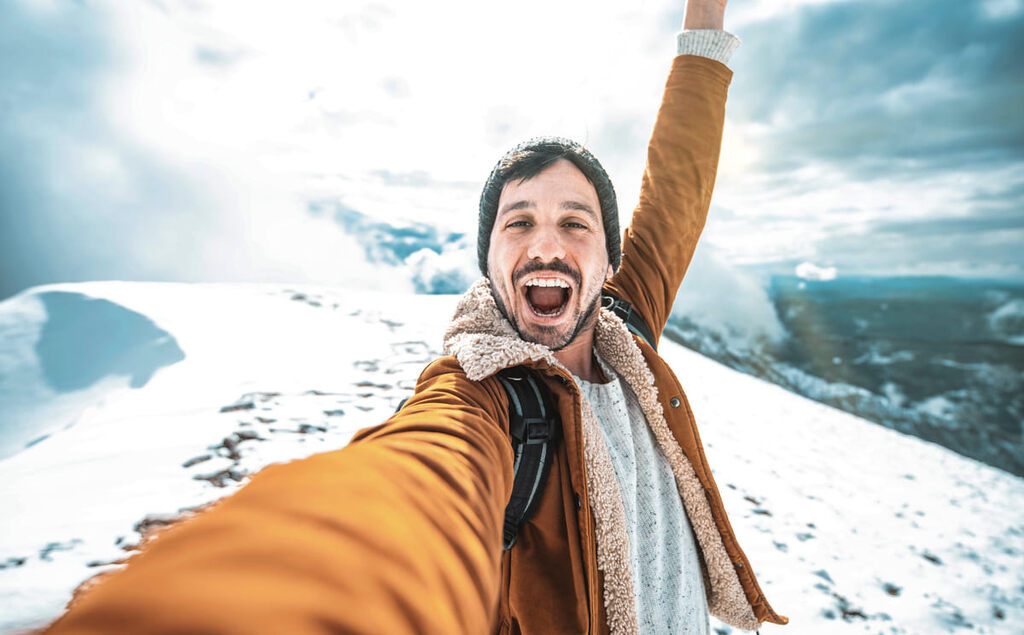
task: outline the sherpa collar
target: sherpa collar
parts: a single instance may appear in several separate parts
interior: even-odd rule
[[[729,625],[752,631],[759,625],[723,543],[702,486],[692,466],[668,427],[653,375],[632,335],[620,318],[602,307],[595,329],[596,351],[629,385],[635,394],[661,450],[669,461],[682,500],[702,553],[710,582],[707,592],[710,613]],[[598,568],[605,574],[604,597],[610,632],[614,634],[638,632],[625,512],[608,449],[603,440],[598,422],[585,396],[581,393],[581,422],[588,496],[595,521]],[[564,368],[547,346],[524,341],[498,309],[486,277],[475,282],[459,301],[452,321],[443,338],[446,354],[454,355],[470,380],[479,381],[505,368],[533,361],[543,361],[555,367]]]

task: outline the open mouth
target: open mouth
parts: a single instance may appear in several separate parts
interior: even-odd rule
[[[571,297],[572,289],[566,281],[556,278],[532,278],[526,282],[523,288],[526,301],[533,313],[539,317],[552,318],[560,316],[565,310]]]

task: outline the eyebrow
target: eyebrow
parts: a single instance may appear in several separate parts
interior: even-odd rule
[[[595,220],[600,220],[600,216],[587,204],[573,200],[565,200],[560,204],[560,209],[578,211],[586,213]],[[536,207],[536,203],[528,199],[521,199],[505,206],[498,212],[497,217],[499,217],[510,212],[525,209],[530,209]]]

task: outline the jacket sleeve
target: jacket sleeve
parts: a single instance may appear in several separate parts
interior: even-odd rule
[[[410,401],[384,424],[362,431],[346,448],[263,469],[245,487],[207,511],[164,532],[118,571],[88,591],[50,630],[57,633],[478,633],[492,629],[498,598],[503,513],[512,485],[512,454],[502,413],[508,402],[494,382],[469,382],[452,358],[443,358],[425,370]]]
[[[648,149],[646,168],[642,180],[639,203],[624,234],[622,246],[622,263],[618,271],[606,284],[607,289],[632,303],[648,323],[658,340],[671,311],[676,292],[688,267],[707,216],[716,175],[722,136],[726,96],[732,73],[725,65],[704,57],[693,55],[680,55],[674,59]]]

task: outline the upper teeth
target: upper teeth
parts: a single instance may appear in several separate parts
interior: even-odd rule
[[[569,288],[569,285],[563,280],[555,278],[534,278],[529,280],[524,284],[527,286],[556,287]]]

